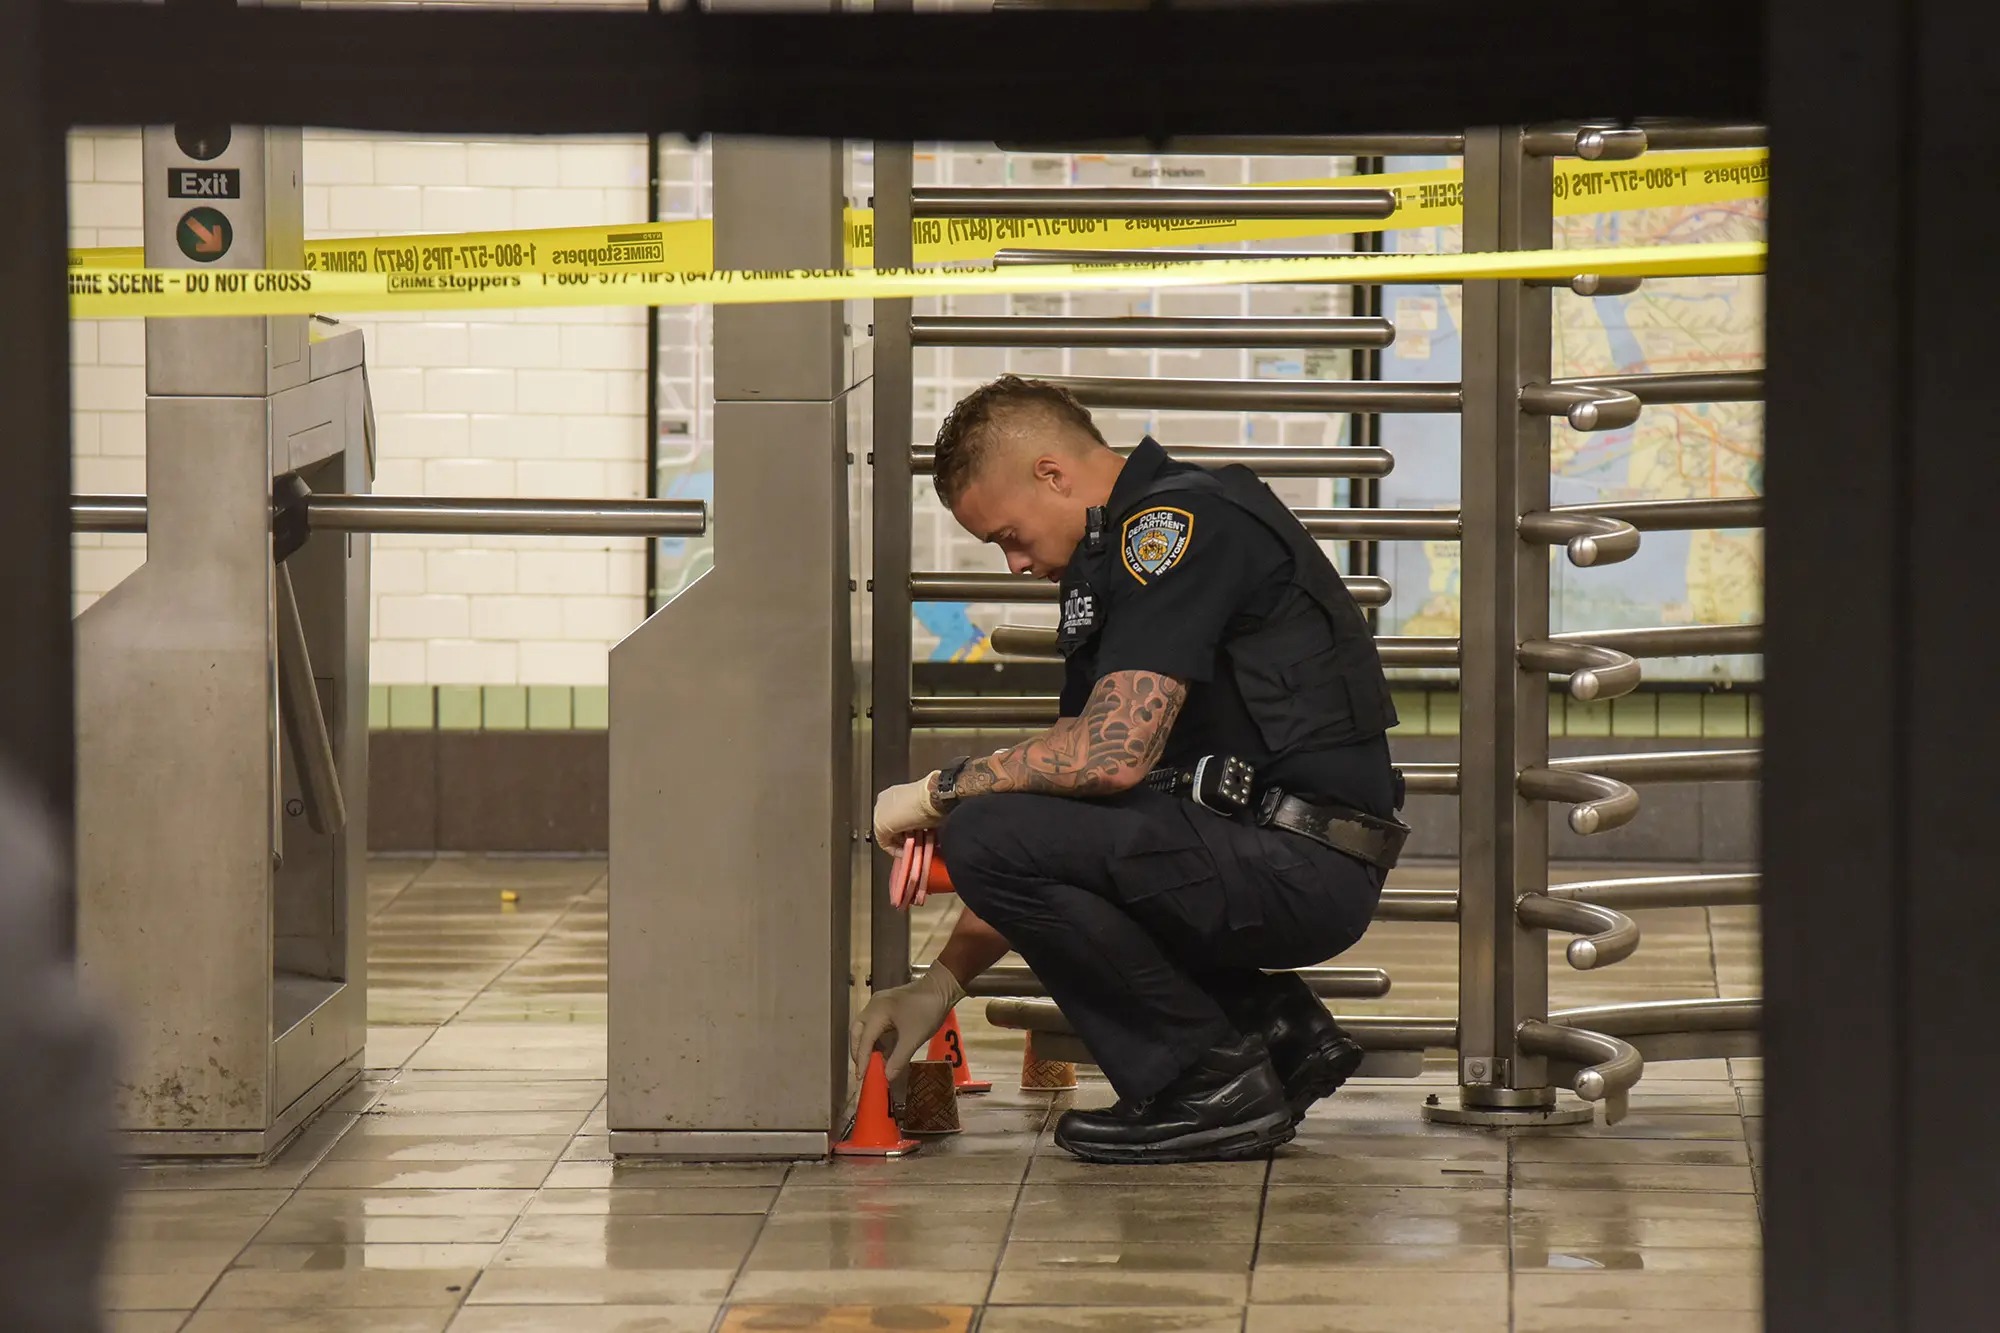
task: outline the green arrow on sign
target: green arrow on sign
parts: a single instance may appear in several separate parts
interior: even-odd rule
[[[197,206],[181,218],[176,229],[176,240],[183,254],[199,263],[213,262],[228,253],[233,237],[232,228],[226,216],[214,208]]]

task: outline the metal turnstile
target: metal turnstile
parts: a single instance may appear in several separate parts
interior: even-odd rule
[[[1754,780],[1759,766],[1755,749],[1550,757],[1548,730],[1551,685],[1579,700],[1610,700],[1642,682],[1641,658],[1761,651],[1761,625],[1695,625],[1550,633],[1550,549],[1581,569],[1631,557],[1643,531],[1762,526],[1759,497],[1552,506],[1549,431],[1556,416],[1583,432],[1628,426],[1648,404],[1759,400],[1761,371],[1551,379],[1551,302],[1557,285],[1584,297],[1633,291],[1639,281],[1579,273],[1562,282],[1486,281],[1465,284],[1460,382],[1155,379],[1052,375],[1087,405],[1186,412],[1452,413],[1462,418],[1460,507],[1436,510],[1340,508],[1298,511],[1314,537],[1366,544],[1390,539],[1459,542],[1463,615],[1460,636],[1379,639],[1384,665],[1456,668],[1463,702],[1459,763],[1403,765],[1413,793],[1459,796],[1460,887],[1456,893],[1386,890],[1376,919],[1454,923],[1460,979],[1457,1018],[1344,1017],[1370,1054],[1364,1073],[1415,1074],[1426,1051],[1451,1052],[1459,1063],[1460,1104],[1426,1108],[1431,1119],[1498,1127],[1588,1119],[1590,1106],[1557,1106],[1558,1086],[1618,1117],[1645,1060],[1753,1053],[1761,1007],[1756,999],[1695,999],[1548,1012],[1547,932],[1574,934],[1564,956],[1578,970],[1614,965],[1639,947],[1639,930],[1620,907],[1755,902],[1756,875],[1652,877],[1549,888],[1547,807],[1567,804],[1569,828],[1587,836],[1629,823],[1641,806],[1635,783]],[[912,571],[909,560],[912,475],[929,470],[929,450],[908,446],[912,346],[1079,347],[1381,346],[1387,325],[1378,316],[1271,319],[911,318],[907,303],[878,305],[873,596],[873,788],[910,778],[912,734],[936,729],[1039,727],[1057,716],[1054,697],[911,696],[909,617],[913,600],[1045,603],[1053,591],[1001,575]],[[1379,157],[1388,154],[1463,156],[1466,251],[1549,248],[1555,158],[1630,159],[1652,150],[1761,143],[1760,126],[1575,124],[1438,134],[1183,140],[1150,151]],[[906,155],[878,163],[877,237],[903,236],[913,216],[1146,217],[1209,204],[1238,216],[1367,216],[1363,192],[1262,190],[923,190],[910,187]],[[1380,478],[1395,462],[1364,430],[1356,447],[1205,446],[1176,450],[1193,461],[1246,463],[1266,476]],[[1089,1057],[1031,976],[985,978],[991,1022],[1038,1032],[1051,1058]],[[885,867],[878,865],[872,895],[872,985],[895,986],[911,975],[908,919],[887,904]],[[1003,250],[998,263],[1228,258],[1222,249],[1136,252]],[[1379,997],[1390,981],[1369,969],[1318,968],[1311,978],[1322,996]],[[991,636],[1000,656],[1055,661],[1053,630],[1011,625]],[[1346,581],[1364,608],[1384,604],[1392,590],[1363,563]],[[1037,151],[1134,151],[1135,145],[1069,144]]]
[[[125,1028],[118,1112],[127,1148],[142,1155],[267,1157],[358,1075],[364,1055],[369,537],[374,532],[622,536],[695,535],[706,529],[700,502],[468,500],[370,495],[375,446],[361,331],[295,317],[147,321],[147,494],[75,498],[71,513],[77,531],[147,533],[147,562],[77,618],[78,954],[85,976],[111,997]],[[238,269],[303,267],[298,131],[157,126],[144,132],[146,262],[157,267],[198,267],[219,287]]]

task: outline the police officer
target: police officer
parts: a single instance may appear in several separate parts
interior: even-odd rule
[[[1394,816],[1399,802],[1385,734],[1396,720],[1369,627],[1338,574],[1289,509],[1245,468],[1208,470],[1174,460],[1149,437],[1125,460],[1108,447],[1087,411],[1062,387],[1008,375],[969,394],[944,421],[934,449],[936,490],[964,528],[1005,552],[1011,571],[1059,583],[1065,675],[1059,722],[1024,743],[882,791],[873,814],[877,844],[893,850],[913,831],[935,827],[964,911],[938,962],[919,981],[875,995],[850,1033],[857,1064],[893,1029],[892,1076],[931,1037],[971,980],[1013,948],[1029,963],[1120,1095],[1113,1108],[1064,1113],[1055,1140],[1081,1159],[1110,1162],[1180,1162],[1250,1158],[1290,1139],[1306,1108],[1342,1085],[1363,1053],[1290,971],[1338,955],[1362,936],[1407,829]]]

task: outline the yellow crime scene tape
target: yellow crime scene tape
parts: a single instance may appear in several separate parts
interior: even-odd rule
[[[1453,282],[1487,279],[1566,279],[1576,274],[1654,277],[1755,274],[1762,271],[1767,246],[1759,242],[1462,254],[1384,254],[1173,262],[1034,265],[995,269],[726,270],[391,274],[308,271],[78,268],[68,274],[72,314],[78,318],[258,316],[571,306],[675,306],[831,301],[1295,282],[1392,283]]]
[[[958,218],[917,220],[913,228],[914,258],[917,264],[990,263],[1000,249],[1023,246],[1118,250],[1234,243],[1459,225],[1463,215],[1463,176],[1457,167],[1434,170],[1287,181],[1273,187],[1388,189],[1397,201],[1393,216],[1377,220],[1091,219]],[[658,271],[679,273],[713,268],[713,227],[709,219],[455,234],[399,235],[305,242],[305,268],[315,273],[405,275],[519,273],[566,274]],[[1558,160],[1553,189],[1555,211],[1560,216],[1713,203],[1760,197],[1768,190],[1768,153],[1760,149],[1649,154],[1629,163],[1599,164]],[[856,269],[873,265],[873,211],[849,209],[846,226],[847,264]],[[140,268],[144,252],[138,247],[73,250],[68,258],[75,269]]]

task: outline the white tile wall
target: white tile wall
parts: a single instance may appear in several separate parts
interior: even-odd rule
[[[378,492],[483,496],[630,496],[644,494],[645,315],[639,310],[562,310],[355,318],[365,333],[378,427]],[[398,537],[375,542],[372,673],[378,683],[602,684],[608,651],[644,614],[644,550],[641,542],[579,539],[554,542]],[[309,235],[334,237],[409,231],[455,231],[633,222],[645,218],[648,171],[644,139],[447,141],[398,136],[308,132],[303,149]],[[144,492],[144,332],[138,321],[79,321],[74,332],[75,486],[81,492]],[[133,130],[75,133],[70,146],[72,244],[79,247],[140,243],[140,137]],[[144,561],[143,538],[77,537],[75,563],[79,612]],[[696,152],[680,147],[675,175],[690,182],[707,178]],[[697,403],[705,398],[690,356],[676,396]],[[683,320],[673,326],[683,337],[706,336],[706,322]]]

